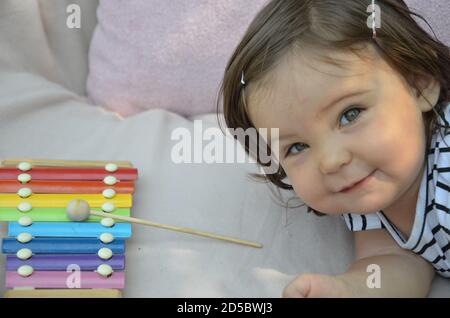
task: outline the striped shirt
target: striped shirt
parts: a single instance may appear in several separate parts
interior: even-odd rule
[[[436,272],[445,278],[450,278],[450,171],[450,131],[440,128],[442,135],[438,132],[433,134],[426,160],[426,173],[423,174],[417,200],[415,218],[409,239],[394,225],[382,211],[366,214],[350,213],[342,215],[348,228],[352,231],[360,231],[385,228],[395,240],[401,248],[410,250],[425,259],[433,265]],[[438,118],[439,123],[449,125],[450,119],[450,104],[444,109],[445,119]]]

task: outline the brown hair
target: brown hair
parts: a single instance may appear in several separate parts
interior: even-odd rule
[[[223,113],[228,128],[239,128],[246,129],[254,126],[247,112],[245,90],[245,85],[241,85],[241,76],[245,73],[245,82],[253,84],[263,79],[279,59],[295,47],[312,47],[339,50],[347,50],[357,54],[356,45],[365,44],[372,45],[384,60],[407,81],[410,86],[422,94],[416,78],[423,76],[437,80],[441,86],[439,99],[432,111],[423,114],[427,129],[427,149],[437,123],[437,116],[443,117],[443,109],[450,98],[450,51],[448,47],[422,29],[412,16],[420,18],[433,30],[422,16],[411,11],[402,0],[377,0],[376,4],[381,8],[381,28],[377,29],[376,38],[373,39],[372,29],[366,25],[370,13],[366,11],[372,0],[272,0],[256,15],[234,52],[226,67],[217,105],[218,115],[220,111],[220,97],[223,96]],[[280,165],[277,172],[272,174],[259,175],[260,180],[268,181],[283,189],[293,189],[291,185],[285,183],[286,173]],[[249,142],[245,140],[243,147],[249,152]],[[258,164],[262,166],[268,166],[256,157]]]

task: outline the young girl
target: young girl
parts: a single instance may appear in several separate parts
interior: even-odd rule
[[[382,296],[407,297],[426,296],[435,272],[450,278],[450,210],[447,202],[450,197],[450,138],[446,128],[450,119],[450,57],[449,48],[431,36],[418,25],[413,16],[423,18],[411,12],[402,0],[377,0],[374,7],[371,0],[272,0],[254,19],[227,65],[222,87],[225,120],[229,128],[279,128],[279,153],[272,153],[280,165],[278,173],[265,175],[266,179],[283,189],[293,189],[309,209],[319,214],[342,215],[355,240],[355,260],[347,272],[333,276],[313,274],[300,275],[285,288],[283,295],[289,297],[351,297]],[[380,284],[368,284],[369,268],[380,269]],[[381,25],[376,25],[377,18],[381,18]]]

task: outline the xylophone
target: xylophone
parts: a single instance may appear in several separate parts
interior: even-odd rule
[[[0,163],[0,221],[8,222],[8,237],[4,238],[2,244],[2,251],[6,256],[6,297],[121,297],[121,291],[125,286],[125,241],[132,236],[131,224],[110,218],[91,215],[85,222],[72,222],[66,214],[66,208],[70,201],[77,199],[87,201],[93,211],[99,211],[114,215],[131,217],[132,199],[138,174],[137,170],[130,162],[114,161],[109,162],[99,161],[8,159]]]

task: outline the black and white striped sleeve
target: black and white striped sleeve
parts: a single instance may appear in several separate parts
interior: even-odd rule
[[[381,221],[376,213],[362,214],[349,213],[347,214],[343,214],[342,216],[349,230],[353,232],[377,229],[380,229],[384,227]]]

